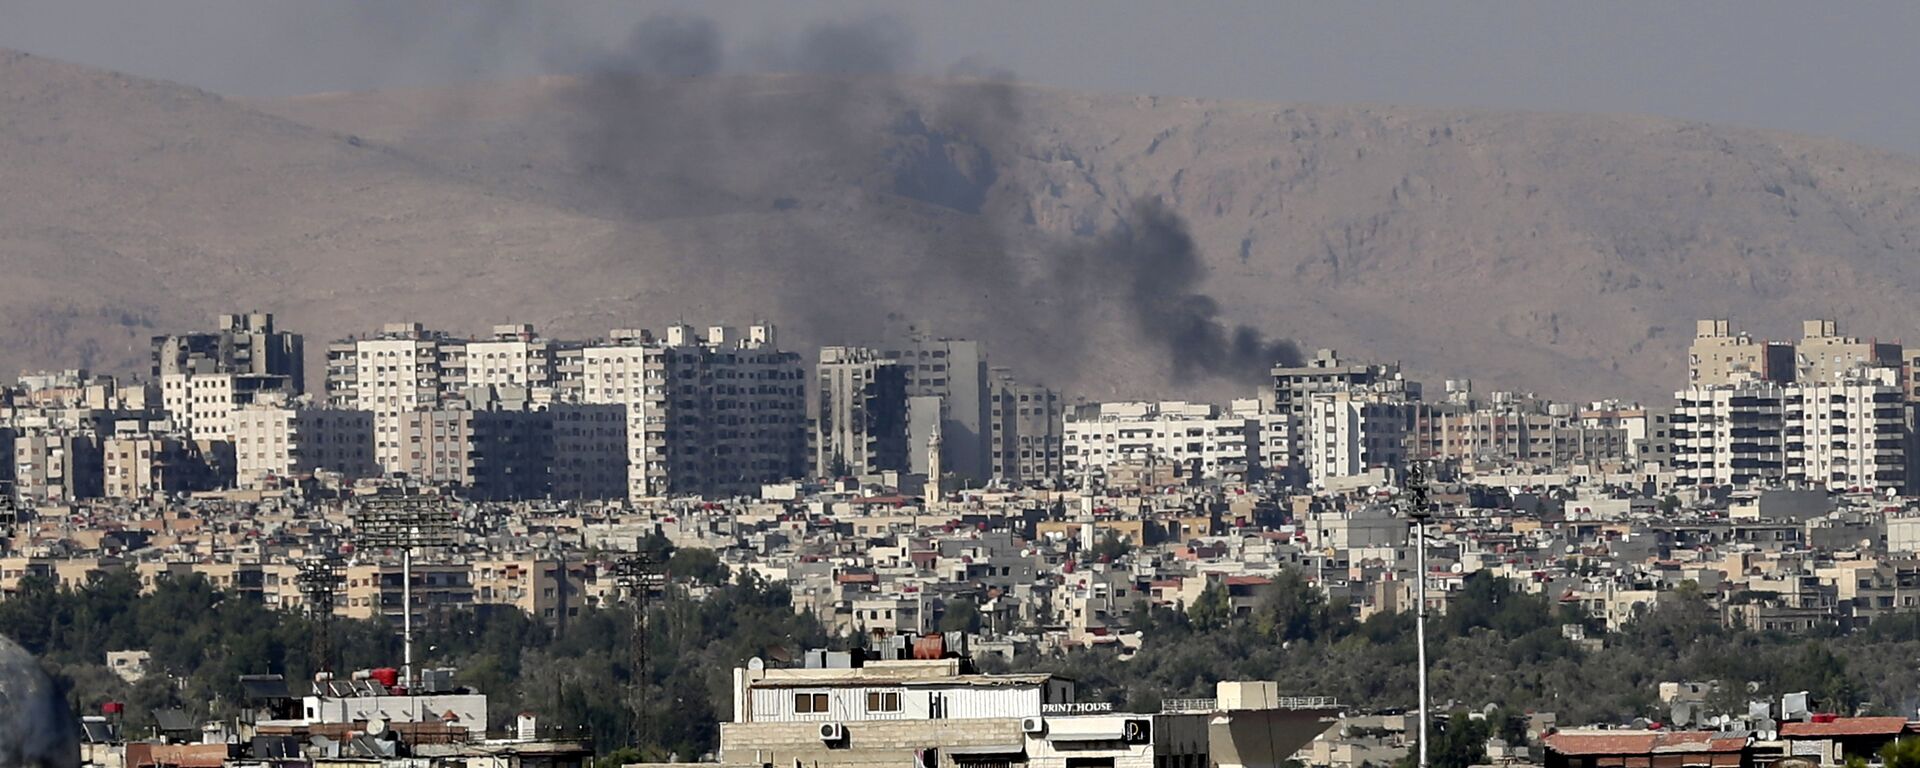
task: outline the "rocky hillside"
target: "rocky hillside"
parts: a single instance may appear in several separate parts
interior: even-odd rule
[[[1242,382],[1173,375],[1169,335],[1142,344],[1138,294],[1160,286],[1116,283],[1100,258],[1119,236],[1143,240],[1140,199],[1157,200],[1184,219],[1202,258],[1190,287],[1171,269],[1165,290],[1210,295],[1222,320],[1360,356],[1402,359],[1419,373],[1570,396],[1659,396],[1680,382],[1693,317],[1730,314],[1760,333],[1786,337],[1803,317],[1836,316],[1854,333],[1920,340],[1905,301],[1920,274],[1920,160],[1845,143],[1646,117],[1243,103],[1087,94],[973,81],[937,82],[773,76],[656,81],[556,78],[461,89],[315,96],[258,104],[9,53],[0,57],[0,318],[14,331],[0,340],[0,367],[134,367],[153,329],[190,327],[224,308],[273,308],[292,326],[324,339],[407,317],[466,332],[511,319],[574,335],[639,324],[777,319],[792,343],[856,340],[905,324],[985,338],[998,359],[1099,398],[1174,387],[1202,397],[1242,392]]]

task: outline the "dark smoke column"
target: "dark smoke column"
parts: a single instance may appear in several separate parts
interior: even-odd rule
[[[1221,319],[1218,301],[1199,291],[1205,268],[1184,219],[1157,198],[1144,198],[1133,203],[1129,219],[1101,238],[1090,257],[1069,260],[1083,270],[1091,263],[1096,274],[1124,283],[1119,286],[1128,300],[1128,310],[1143,337],[1166,351],[1170,371],[1176,382],[1215,377],[1253,384],[1264,380],[1274,365],[1299,365],[1300,355],[1295,343],[1285,339],[1268,340],[1259,330],[1245,325],[1230,326]]]

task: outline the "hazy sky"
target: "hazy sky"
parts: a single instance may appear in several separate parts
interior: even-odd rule
[[[588,52],[618,45],[637,21],[663,11],[712,16],[725,31],[728,69],[751,69],[761,60],[756,43],[809,24],[886,15],[897,19],[913,42],[913,68],[939,74],[961,63],[1013,71],[1021,80],[1067,87],[1280,101],[1363,102],[1657,114],[1829,135],[1920,154],[1920,44],[1920,3],[1830,4],[1771,2],[1598,3],[1474,2],[1165,3],[1111,0],[894,3],[817,1],[680,3],[474,0],[0,0],[0,46],[189,83],[223,94],[257,96],[502,78],[565,70]]]

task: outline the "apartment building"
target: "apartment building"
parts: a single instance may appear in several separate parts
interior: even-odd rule
[[[417,323],[386,324],[377,336],[339,341],[329,345],[326,387],[329,405],[337,408],[373,412],[375,421],[374,458],[387,473],[408,471],[400,414],[440,405],[442,386],[440,343],[447,338],[444,334],[427,330]]]
[[[481,559],[470,564],[473,600],[477,604],[511,605],[538,620],[560,627],[570,619],[578,616],[582,607],[592,605],[587,586],[595,578],[592,566],[585,562],[534,558]]]
[[[568,345],[540,338],[532,324],[494,325],[488,338],[467,340],[445,339],[439,345],[442,397],[451,397],[468,390],[480,388],[524,388],[530,393],[531,399],[542,402],[550,400],[557,380],[556,361],[558,353]]]
[[[990,411],[988,439],[990,476],[1014,483],[1030,483],[1060,477],[1063,472],[1065,402],[1059,393],[1044,386],[1024,384],[1016,380],[1008,369],[995,368],[987,397]]]
[[[1696,385],[1677,393],[1672,426],[1676,482],[1685,485],[1743,486],[1775,484],[1785,477],[1786,387],[1776,382],[1758,379],[1742,370],[1732,383],[1708,386]]]
[[[401,462],[407,476],[428,484],[457,487],[469,498],[488,501],[539,498],[549,494],[548,472],[552,457],[551,415],[540,412],[473,408],[461,402],[445,407],[404,412],[398,415]]]
[[[600,500],[624,498],[628,495],[628,444],[627,407],[616,404],[554,403],[546,407],[545,412],[551,421],[552,459],[549,475],[552,498],[574,500]]]
[[[1808,384],[1825,384],[1854,376],[1856,370],[1862,368],[1885,368],[1897,370],[1903,366],[1905,356],[1901,345],[1842,335],[1835,319],[1807,320],[1803,324],[1803,337],[1796,346],[1796,381]]]
[[[351,619],[368,619],[382,616],[397,625],[402,621],[404,588],[403,569],[399,563],[352,563],[343,570],[344,590],[337,602],[336,614]],[[429,563],[415,562],[412,566],[411,596],[416,626],[443,610],[470,607],[475,602],[471,566],[463,563]]]
[[[908,381],[911,375],[905,363],[868,348],[832,346],[822,348],[816,376],[816,393],[811,406],[814,425],[814,474],[820,477],[873,475],[888,471],[905,472],[910,468]]]
[[[382,470],[374,458],[374,416],[371,412],[301,405],[257,404],[236,410],[233,415],[236,479],[239,488],[266,488],[275,482],[313,476],[317,473],[337,473],[347,480],[379,476]]]
[[[1321,349],[1302,366],[1276,366],[1271,371],[1273,382],[1268,410],[1285,416],[1288,433],[1293,436],[1285,462],[1274,462],[1289,469],[1288,478],[1299,480],[1310,474],[1312,449],[1304,438],[1309,430],[1309,409],[1311,397],[1318,394],[1349,392],[1392,393],[1405,402],[1421,400],[1421,384],[1404,377],[1398,364],[1380,364],[1358,363],[1341,359],[1335,350]]]
[[[773,325],[751,325],[744,334],[725,326],[711,326],[703,338],[687,325],[669,326],[660,341],[643,331],[613,331],[607,341],[588,344],[578,350],[580,377],[571,395],[583,403],[625,406],[628,496],[638,498],[678,495],[722,496],[756,492],[761,484],[788,480],[805,472],[805,371],[798,354],[779,350]]]
[[[153,337],[151,377],[157,381],[174,374],[229,374],[286,378],[288,391],[296,394],[304,391],[304,341],[301,335],[276,329],[272,313],[245,313],[218,315],[215,329],[211,331]]]
[[[1182,476],[1197,478],[1240,479],[1259,468],[1260,422],[1257,412],[1226,411],[1210,404],[1169,401],[1157,403],[1121,402],[1081,405],[1065,417],[1062,466],[1066,475],[1080,478],[1103,473],[1117,464],[1170,465]],[[1240,401],[1241,406],[1258,406],[1251,401]]]
[[[12,444],[14,493],[30,503],[61,503],[103,496],[104,478],[100,462],[102,456],[100,439],[92,432],[53,429],[24,431],[15,437]]]
[[[236,410],[253,404],[283,402],[293,394],[291,380],[285,376],[225,373],[168,373],[161,377],[162,405],[178,430],[195,441],[230,442],[234,439],[233,415]]]
[[[1854,368],[1852,374],[1837,374],[1831,379],[1810,378],[1788,388],[1784,402],[1785,438],[1785,479],[1791,483],[1837,491],[1881,491],[1906,489],[1907,443],[1905,413],[1898,368]]]
[[[1886,491],[1906,488],[1908,434],[1898,368],[1857,368],[1828,380],[1781,385],[1740,377],[1733,384],[1713,387],[1692,387],[1677,394],[1672,428],[1677,481],[1683,484],[1743,487],[1784,483],[1837,491]]]
[[[104,495],[109,498],[128,499],[148,498],[157,493],[168,494],[210,489],[215,486],[213,472],[202,459],[195,444],[171,435],[136,434],[107,437],[103,443],[101,464]]]
[[[1391,386],[1378,389],[1354,389],[1311,394],[1307,401],[1305,426],[1299,441],[1309,482],[1320,486],[1332,479],[1357,475],[1375,468],[1399,469],[1405,464],[1408,435],[1412,430],[1416,406],[1406,399],[1406,390]]]
[[[1729,318],[1697,320],[1695,336],[1689,347],[1689,386],[1708,387],[1727,385],[1742,377],[1779,384],[1793,382],[1797,371],[1794,348],[1789,344],[1758,340],[1735,327]]]
[[[1408,450],[1416,457],[1427,459],[1506,462],[1556,466],[1578,463],[1627,460],[1631,444],[1627,428],[1589,423],[1568,405],[1498,393],[1488,402],[1467,401],[1413,404]],[[1625,416],[1593,421],[1626,420]]]
[[[936,404],[942,442],[941,470],[974,481],[984,481],[990,475],[991,409],[988,365],[982,346],[978,341],[932,337],[913,331],[905,342],[888,347],[881,356],[898,361],[906,377],[906,393],[909,398],[930,398]],[[931,421],[915,417],[916,427],[908,433],[912,471],[925,474],[930,461],[924,454],[931,435]]]
[[[1629,461],[1637,463],[1653,462],[1663,466],[1669,463],[1672,455],[1671,408],[1649,407],[1612,401],[1603,401],[1590,404],[1579,412],[1579,419],[1582,426],[1590,430],[1619,430],[1625,441],[1626,455]]]

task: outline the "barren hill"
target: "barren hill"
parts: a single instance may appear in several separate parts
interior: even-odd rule
[[[152,327],[189,328],[224,308],[271,308],[314,338],[342,335],[406,317],[465,332],[510,319],[536,322],[557,334],[591,334],[612,326],[773,318],[805,344],[871,337],[880,321],[987,339],[996,358],[1096,397],[1145,393],[1170,383],[1169,350],[1137,342],[1141,317],[1089,253],[1142,230],[1137,200],[1157,199],[1184,219],[1203,257],[1193,290],[1216,299],[1220,319],[1360,356],[1404,359],[1416,372],[1570,396],[1657,395],[1678,385],[1693,317],[1729,313],[1761,333],[1786,336],[1803,317],[1836,316],[1854,333],[1920,339],[1905,301],[1919,275],[1920,160],[1838,142],[1655,118],[1344,106],[1276,105],[1087,94],[973,81],[929,82],[784,76],[630,81],[559,78],[448,90],[322,95],[272,103],[240,103],[188,89],[8,53],[0,56],[0,288],[0,366],[136,367]],[[1199,396],[1242,391],[1236,382],[1184,379],[1177,386]]]

